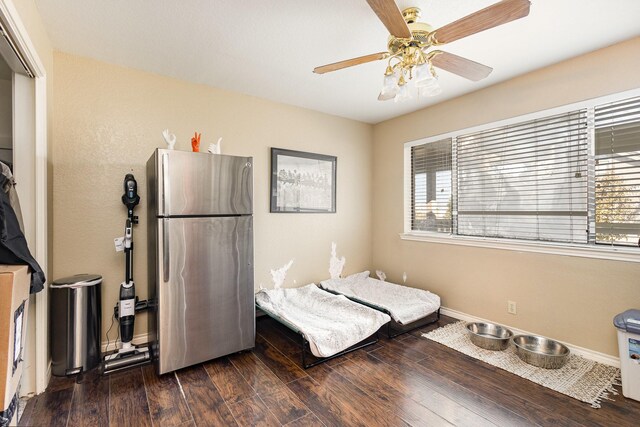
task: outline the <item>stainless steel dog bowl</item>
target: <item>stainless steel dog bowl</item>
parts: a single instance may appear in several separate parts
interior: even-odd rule
[[[557,369],[562,367],[568,359],[571,351],[564,345],[556,341],[544,337],[529,335],[516,335],[511,340],[515,347],[516,353],[523,361],[532,365],[548,369]]]
[[[504,350],[508,347],[509,341],[513,334],[510,330],[502,326],[495,324],[483,322],[476,322],[472,323],[468,323],[466,327],[469,332],[469,336],[473,344],[479,347],[490,350]]]

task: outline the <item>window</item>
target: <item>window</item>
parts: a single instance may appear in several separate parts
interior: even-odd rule
[[[411,223],[414,230],[442,232],[450,233],[452,229],[451,188],[451,138],[429,144],[412,147],[411,155],[412,197]]]
[[[437,233],[460,237],[545,242],[552,244],[638,246],[640,235],[640,96],[602,105],[585,105],[555,114],[537,114],[535,119],[509,121],[477,128],[406,145],[407,165],[407,215],[405,232],[421,235]]]
[[[458,165],[458,235],[587,243],[587,140],[586,111],[582,110],[464,135],[457,137]]]
[[[639,245],[640,231],[640,97],[595,108],[595,216],[596,242],[632,246]]]

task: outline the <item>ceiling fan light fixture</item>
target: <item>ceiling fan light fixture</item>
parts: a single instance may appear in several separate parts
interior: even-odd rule
[[[396,87],[399,83],[397,78],[395,74],[393,74],[393,73],[389,75],[385,74],[383,82],[383,90],[390,90]]]
[[[494,4],[472,13],[434,30],[429,24],[419,21],[420,9],[416,7],[405,8],[401,13],[394,0],[366,0],[369,5],[390,33],[387,43],[387,51],[372,54],[341,61],[314,68],[314,73],[322,74],[378,60],[389,59],[384,78],[383,87],[377,99],[386,100],[393,98],[398,102],[411,98],[407,83],[412,79],[418,91],[418,97],[427,96],[434,96],[442,92],[434,68],[439,68],[475,82],[488,77],[492,68],[453,54],[437,50],[429,50],[434,46],[449,43],[527,16],[530,9],[531,0],[501,0]],[[398,61],[391,67],[391,60]]]
[[[399,86],[398,92],[394,99],[395,102],[402,102],[411,99],[411,96],[408,85],[404,82],[403,84]],[[404,77],[401,77],[401,81],[404,81]]]
[[[383,89],[378,96],[378,100],[381,101],[385,101],[393,99],[397,96],[397,86],[392,90],[387,90]]]
[[[435,80],[435,76],[432,69],[430,63],[426,62],[415,67],[415,74],[414,78],[416,87],[421,87],[430,84],[431,81]]]
[[[379,101],[384,101],[392,99],[396,97],[399,88],[398,83],[398,79],[396,75],[391,67],[387,67],[387,71],[385,73],[383,81],[383,86],[379,95],[378,98]]]

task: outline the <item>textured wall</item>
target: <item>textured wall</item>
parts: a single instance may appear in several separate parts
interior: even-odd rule
[[[444,306],[476,316],[565,341],[580,346],[613,355],[618,354],[615,330],[612,325],[612,317],[617,313],[640,304],[640,263],[621,262],[562,256],[401,240],[399,234],[403,232],[403,143],[410,141],[626,90],[640,87],[640,37],[630,41],[560,63],[462,97],[374,126],[374,227],[373,260],[375,268],[384,268],[391,280],[400,280],[404,270],[408,275],[410,284],[441,294]],[[507,314],[507,299],[518,303],[518,315]]]
[[[328,264],[331,241],[337,241],[339,253],[347,257],[347,270],[351,272],[368,268],[371,260],[371,214],[372,126],[357,122],[139,71],[128,69],[57,52],[54,56],[55,83],[54,88],[53,154],[54,196],[53,241],[53,277],[58,277],[85,272],[103,274],[103,331],[107,329],[117,297],[119,285],[124,279],[124,255],[114,251],[113,238],[123,235],[126,211],[120,200],[124,175],[132,171],[138,181],[140,194],[146,198],[145,164],[155,148],[165,145],[160,132],[167,127],[178,136],[177,150],[191,150],[190,139],[194,131],[202,132],[202,148],[223,136],[222,153],[254,156],[254,187],[255,271],[256,287],[261,283],[271,286],[269,270],[286,264],[293,257],[295,261],[288,275],[286,286],[298,286],[328,277]],[[270,146],[338,156],[337,187],[337,214],[270,214],[269,207]],[[134,228],[135,253],[134,277],[140,298],[146,298],[146,200],[135,209],[141,223]],[[141,314],[136,320],[136,335],[146,331],[146,319]]]

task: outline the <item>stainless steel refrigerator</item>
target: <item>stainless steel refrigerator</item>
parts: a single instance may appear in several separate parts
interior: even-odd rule
[[[162,374],[255,346],[254,284],[253,279],[252,158],[157,149],[147,163],[148,193],[148,222],[149,299],[151,308],[149,315],[149,328],[152,356],[157,364],[158,373]]]

